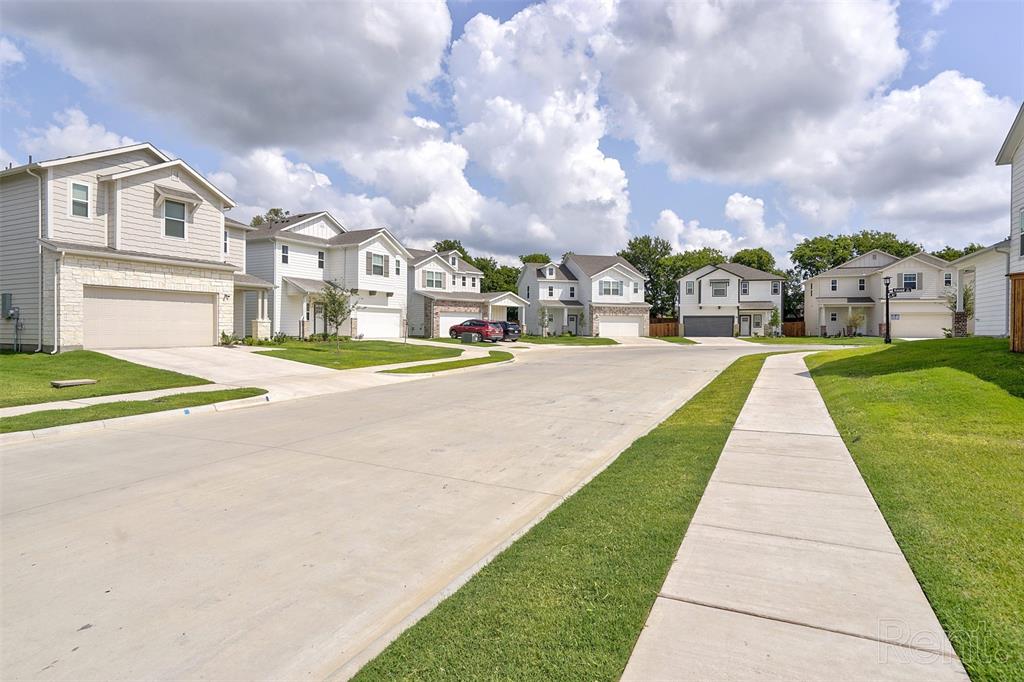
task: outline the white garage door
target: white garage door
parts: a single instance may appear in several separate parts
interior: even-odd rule
[[[84,290],[83,329],[83,344],[85,348],[133,348],[195,346],[207,346],[216,344],[215,327],[216,306],[215,294],[207,293],[97,287],[85,286]]]
[[[604,337],[638,337],[641,333],[641,325],[640,320],[636,317],[623,316],[619,317],[600,317],[599,322],[599,334]]]
[[[478,313],[458,312],[460,313],[440,313],[439,318],[439,336],[449,336],[449,330],[451,326],[460,324],[465,321],[471,319],[478,319]]]
[[[400,329],[400,311],[382,311],[360,310],[357,316],[357,332],[364,338],[370,339],[391,338],[398,338],[402,336]]]
[[[943,327],[949,328],[952,326],[951,313],[911,313],[905,312],[899,314],[900,319],[895,319],[891,321],[892,326],[891,333],[894,338],[943,338]]]

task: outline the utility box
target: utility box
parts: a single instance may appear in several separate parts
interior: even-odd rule
[[[462,332],[460,338],[463,344],[478,342],[480,340],[480,336],[474,332]]]
[[[15,316],[13,305],[13,294],[8,292],[0,294],[0,312],[4,319],[10,319]]]

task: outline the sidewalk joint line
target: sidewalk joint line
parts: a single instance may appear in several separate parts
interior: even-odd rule
[[[866,499],[873,499],[870,494],[860,494],[837,492],[815,489],[791,486],[775,485],[752,483],[724,480],[713,476],[709,481],[732,485],[738,485],[769,489],[788,490],[823,494]]]
[[[881,549],[874,547],[807,538],[763,531],[759,531],[723,525],[692,521],[690,526],[699,526],[768,537],[772,537],[820,545],[832,546],[858,550],[868,551],[898,556],[902,556],[902,553],[898,551]]]
[[[809,433],[794,431],[776,431],[760,429],[751,429],[739,427],[734,427],[733,431],[739,431],[751,433],[761,433],[775,435],[789,435],[804,436],[828,438],[839,439],[841,440],[841,436],[834,434],[825,434]]]

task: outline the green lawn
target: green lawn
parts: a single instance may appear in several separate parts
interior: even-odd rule
[[[431,341],[439,342],[458,345],[466,345],[484,347],[495,347],[495,343],[482,341],[478,342],[472,342],[464,344],[460,339],[444,338],[432,338]]]
[[[487,357],[480,357],[456,360],[452,361],[419,365],[382,371],[381,373],[408,374],[432,373],[506,361],[514,357],[512,353],[491,350]]]
[[[841,345],[852,346],[883,345],[883,337],[861,337],[827,338],[806,336],[804,337],[742,337],[742,340],[757,343],[772,345],[801,345],[805,344],[820,345]]]
[[[617,342],[610,338],[604,337],[571,336],[567,335],[563,336],[555,336],[545,337],[529,335],[522,335],[519,341],[535,344],[572,345],[586,346],[597,345],[617,345]]]
[[[261,353],[268,356],[312,364],[339,370],[416,361],[439,359],[459,356],[463,352],[455,347],[451,349],[410,343],[409,344],[385,341],[345,341],[340,344],[340,351],[336,341],[319,342],[299,341],[292,340],[284,343],[279,349]]]
[[[253,388],[240,388],[223,390],[178,394],[142,401],[120,401],[70,409],[46,410],[0,419],[0,433],[6,433],[39,429],[70,424],[205,405],[213,403],[257,396],[266,393],[265,389]]]
[[[0,407],[6,407],[55,401],[206,384],[212,383],[200,378],[131,363],[92,351],[73,351],[51,356],[44,353],[0,353],[0,377],[2,377],[3,389],[0,393]],[[96,384],[58,389],[50,387],[51,380],[96,379]]]
[[[357,680],[466,680],[477,679],[554,680],[613,680],[619,678],[670,566],[734,422],[761,367],[765,356],[750,356],[736,361],[683,407],[647,435],[634,442],[612,464],[474,576],[469,582],[396,640],[357,675]]]
[[[669,336],[667,337],[653,337],[659,340],[682,345],[687,345],[694,344],[697,343],[685,337],[675,336]]]
[[[939,618],[974,681],[1019,679],[1024,669],[1024,356],[1007,352],[1007,340],[979,338],[912,342],[890,347],[827,352],[808,357],[810,370],[850,451]]]

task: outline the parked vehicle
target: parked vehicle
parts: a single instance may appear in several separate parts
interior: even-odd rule
[[[469,332],[479,335],[481,340],[496,343],[504,338],[504,330],[500,327],[498,323],[479,319],[469,319],[460,324],[450,327],[449,332],[451,338],[458,338],[462,333]]]
[[[503,329],[503,341],[518,341],[521,333],[521,328],[517,322],[500,321],[496,323]]]

